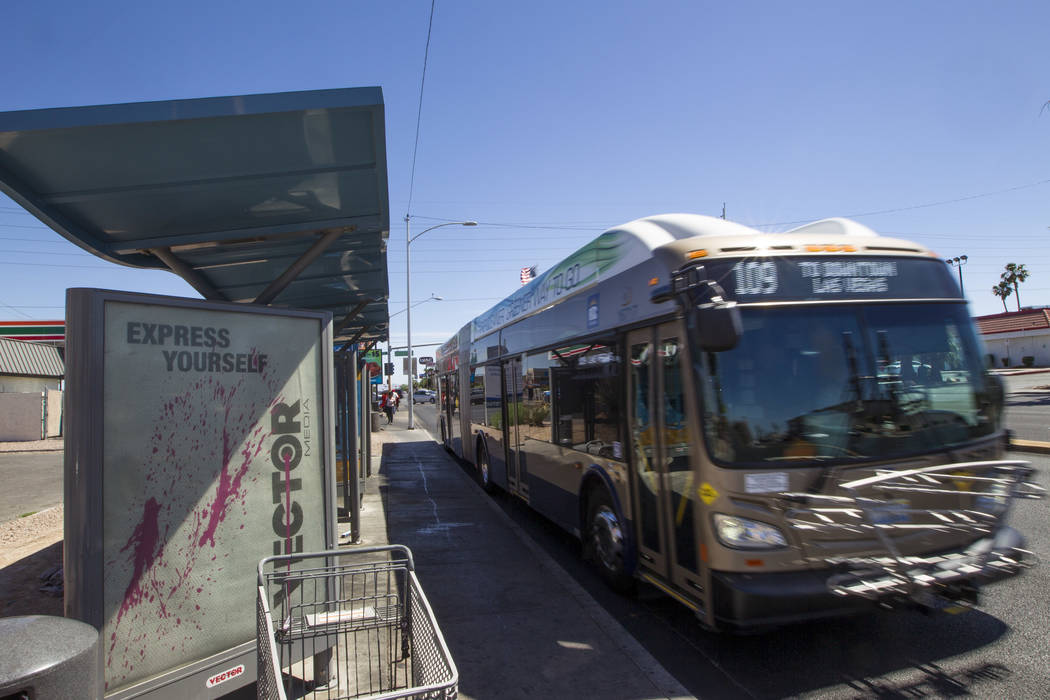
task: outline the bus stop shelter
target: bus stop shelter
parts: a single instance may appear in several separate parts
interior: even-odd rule
[[[358,381],[360,351],[387,337],[389,320],[386,248],[389,218],[383,98],[379,87],[367,87],[35,110],[0,113],[0,189],[60,235],[94,255],[123,266],[169,270],[189,283],[204,299],[330,312],[333,318],[338,452],[351,473],[368,472],[368,380]],[[343,501],[356,536],[359,478],[343,478]]]

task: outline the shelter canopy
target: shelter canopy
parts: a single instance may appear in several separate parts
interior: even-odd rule
[[[22,111],[0,113],[0,189],[65,238],[103,259],[133,267],[171,269],[208,299],[250,302],[333,312],[336,341],[386,338],[389,322],[386,247],[390,227],[382,91],[371,87]]]

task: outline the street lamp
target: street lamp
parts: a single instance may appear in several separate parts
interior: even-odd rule
[[[439,301],[443,300],[443,297],[432,293],[430,297],[411,305],[414,307],[430,301]],[[387,353],[388,361],[393,362],[393,357],[391,349],[391,339],[388,331],[388,344]],[[407,309],[401,309],[401,310],[389,315],[388,319],[392,318],[407,311]],[[392,375],[388,375],[388,391],[392,389]]]
[[[945,260],[946,263],[957,269],[960,288],[960,292],[964,294],[963,287],[963,283],[961,267],[967,263],[968,257],[967,255],[962,255],[951,258]]]
[[[405,219],[406,229],[406,329],[409,373],[408,371],[408,385],[409,397],[408,406],[409,410],[408,417],[408,429],[414,429],[414,420],[413,403],[410,396],[414,390],[414,371],[411,336],[411,315],[410,310],[412,306],[410,291],[410,244],[424,234],[437,228],[454,225],[465,226],[476,226],[478,222],[472,221],[446,222],[429,227],[414,236],[410,236],[410,216],[406,214]]]

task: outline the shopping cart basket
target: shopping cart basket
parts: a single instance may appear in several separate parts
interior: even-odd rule
[[[304,697],[334,700],[345,698],[454,700],[457,696],[458,672],[415,574],[411,552],[405,546],[395,545],[269,557],[260,561],[257,599],[258,697],[275,700]]]

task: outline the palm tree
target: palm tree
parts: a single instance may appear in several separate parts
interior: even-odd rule
[[[1027,270],[1024,264],[1009,263],[1005,265],[1005,270],[1001,275],[1001,284],[1004,283],[1012,287],[1016,298],[1017,306],[1017,310],[1020,311],[1021,305],[1020,305],[1018,284],[1026,281],[1030,274]],[[1005,307],[1005,297],[1003,297],[1004,302]]]
[[[1000,283],[992,287],[992,293],[1001,299],[1004,309],[1004,313],[1008,311],[1006,304],[1006,298],[1013,293],[1013,288],[1007,281],[1003,280]]]

